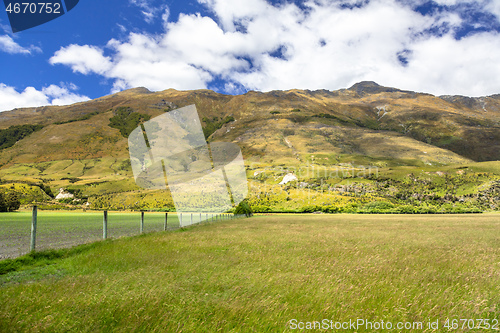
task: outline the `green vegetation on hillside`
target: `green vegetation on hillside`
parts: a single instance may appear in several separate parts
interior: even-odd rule
[[[258,93],[252,92],[239,96],[223,95],[208,91],[168,91],[146,94],[126,92],[66,107],[45,107],[30,111],[30,121],[49,125],[9,148],[0,150],[0,176],[5,182],[40,186],[41,190],[18,192],[23,206],[38,198],[49,207],[73,208],[82,207],[86,198],[93,209],[151,209],[174,210],[169,192],[143,190],[135,184],[130,164],[127,138],[130,132],[152,117],[164,114],[165,107],[196,104],[206,140],[236,143],[242,150],[250,181],[248,201],[256,212],[401,213],[417,213],[470,212],[500,210],[497,188],[500,177],[499,165],[500,137],[498,114],[500,98],[492,96],[466,105],[455,98],[440,98],[430,95],[387,89],[371,84],[359,94],[359,86],[339,92],[294,90],[283,92]],[[66,206],[49,198],[60,188],[81,190],[81,201],[72,201]],[[4,117],[4,126],[24,124],[27,110],[17,110]],[[278,184],[288,172],[295,172],[298,179],[285,185]],[[378,177],[363,175],[363,170],[378,170]],[[475,165],[472,159],[478,160],[491,159],[489,163]],[[151,133],[147,140],[154,140],[156,135]]]
[[[39,125],[15,125],[5,129],[0,129],[0,150],[8,148],[13,146],[17,142],[22,139],[28,136],[34,132],[41,130],[45,126]]]
[[[96,111],[89,113],[81,117],[65,121],[63,121],[55,122],[56,125],[65,124],[74,122],[87,120],[100,113],[99,111]]]
[[[227,116],[224,118],[219,120],[218,116],[211,119],[207,118],[208,117],[203,117],[202,120],[205,124],[205,126],[203,126],[203,132],[206,140],[207,139],[213,134],[213,133],[219,129],[224,125],[235,120],[233,116]]]
[[[19,201],[20,204],[25,205],[29,205],[35,203],[44,202],[48,202],[54,197],[49,186],[44,184],[39,184],[27,182],[28,183],[9,183],[0,185],[0,194],[3,193],[5,198],[14,198]]]
[[[427,166],[398,166],[394,163],[381,168],[374,165],[386,165],[389,160],[354,158],[350,155],[318,155],[310,155],[302,164],[278,165],[264,164],[247,166],[249,182],[248,204],[256,212],[274,212],[375,213],[468,213],[500,210],[500,162],[473,163],[468,165],[435,167]],[[34,202],[45,203],[47,207],[63,209],[82,207],[88,202],[91,209],[136,210],[156,210],[171,211],[175,209],[169,190],[145,190],[137,186],[131,173],[129,160],[103,159],[101,160],[46,162],[27,165],[18,165],[9,169],[0,170],[0,175],[10,183],[0,185],[0,189],[14,187],[23,205],[28,205]],[[63,188],[77,195],[76,200],[67,200],[70,206],[53,201],[54,191]],[[279,185],[284,176],[292,171],[298,179],[283,185]],[[293,138],[294,131],[290,129],[285,132]],[[72,173],[79,177],[70,177]]]
[[[318,165],[316,161],[314,165],[303,165],[298,168],[269,166],[255,169],[250,179],[249,203],[255,212],[278,212],[301,213],[313,212],[336,213],[403,213],[408,214],[425,213],[475,213],[500,210],[500,173],[491,166],[488,173],[471,166],[439,168],[406,167],[380,168],[338,163],[342,165]],[[284,185],[278,185],[284,176],[293,171],[297,179]],[[319,161],[321,155],[316,157]]]
[[[141,123],[150,120],[151,116],[146,114],[134,112],[132,108],[128,107],[119,107],[113,112],[114,116],[110,120],[109,126],[113,128],[119,129],[122,136],[127,138],[134,129]]]

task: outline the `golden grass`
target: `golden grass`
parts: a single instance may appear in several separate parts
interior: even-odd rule
[[[162,233],[104,243],[78,255],[50,265],[13,273],[2,278],[0,297],[0,330],[50,332],[76,331],[81,332],[137,331],[198,332],[292,332],[289,320],[310,321],[325,319],[339,321],[362,319],[381,322],[419,322],[440,321],[440,331],[445,320],[462,318],[498,320],[500,299],[500,214],[479,215],[408,216],[298,215],[265,216],[213,224],[188,229],[182,232]],[[357,332],[370,331],[360,327]],[[433,331],[425,326],[423,332]],[[460,328],[456,332],[467,331]]]

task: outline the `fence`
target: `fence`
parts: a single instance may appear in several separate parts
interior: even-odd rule
[[[202,213],[168,213],[146,212],[131,213],[115,212],[96,212],[76,213],[62,212],[64,213],[45,212],[39,213],[35,205],[31,213],[31,224],[29,213],[15,214],[15,219],[7,221],[0,220],[0,259],[16,257],[32,251],[68,247],[80,244],[111,238],[130,236],[148,232],[172,230],[204,222],[216,222],[244,217],[245,215]]]

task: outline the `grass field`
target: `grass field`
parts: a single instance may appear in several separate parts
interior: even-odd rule
[[[80,244],[101,240],[103,236],[103,212],[64,212],[56,211],[50,212],[38,211],[36,250],[43,250],[74,246]],[[30,249],[30,241],[32,212],[22,211],[24,212],[0,213],[0,259],[16,257],[28,253]],[[108,212],[108,238],[114,238],[136,235],[140,232],[140,213]],[[165,213],[159,213],[145,212],[144,232],[160,231],[164,230],[164,221]],[[169,213],[168,224],[168,229],[175,229],[179,227],[179,222],[176,214]],[[200,219],[195,215],[196,222]]]
[[[64,259],[50,260],[0,276],[0,332],[292,332],[291,323],[318,321],[325,319],[342,322],[360,319],[373,322],[409,323],[422,322],[424,328],[413,332],[449,331],[443,327],[447,319],[489,319],[490,325],[500,318],[500,214],[483,214],[479,215],[292,215],[263,216],[191,227],[172,232],[154,233],[136,237],[96,243],[85,247]],[[439,320],[439,329],[428,329],[428,322]],[[364,327],[357,327],[356,332],[375,331]],[[466,331],[460,326],[452,332]]]

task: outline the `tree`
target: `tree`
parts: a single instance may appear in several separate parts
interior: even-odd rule
[[[8,212],[12,212],[19,209],[21,204],[17,193],[15,192],[8,192],[6,196],[5,197],[5,201],[6,209]]]
[[[253,215],[253,212],[247,200],[243,200],[243,201],[239,203],[239,204],[236,208],[234,214],[239,215],[245,214],[248,218],[249,217]]]
[[[50,186],[43,184],[45,183],[41,183],[37,186],[39,186],[41,190],[43,190],[46,194],[52,198],[55,198],[55,196],[51,190]]]
[[[7,210],[7,206],[5,201],[4,194],[0,192],[0,212],[6,212]]]

